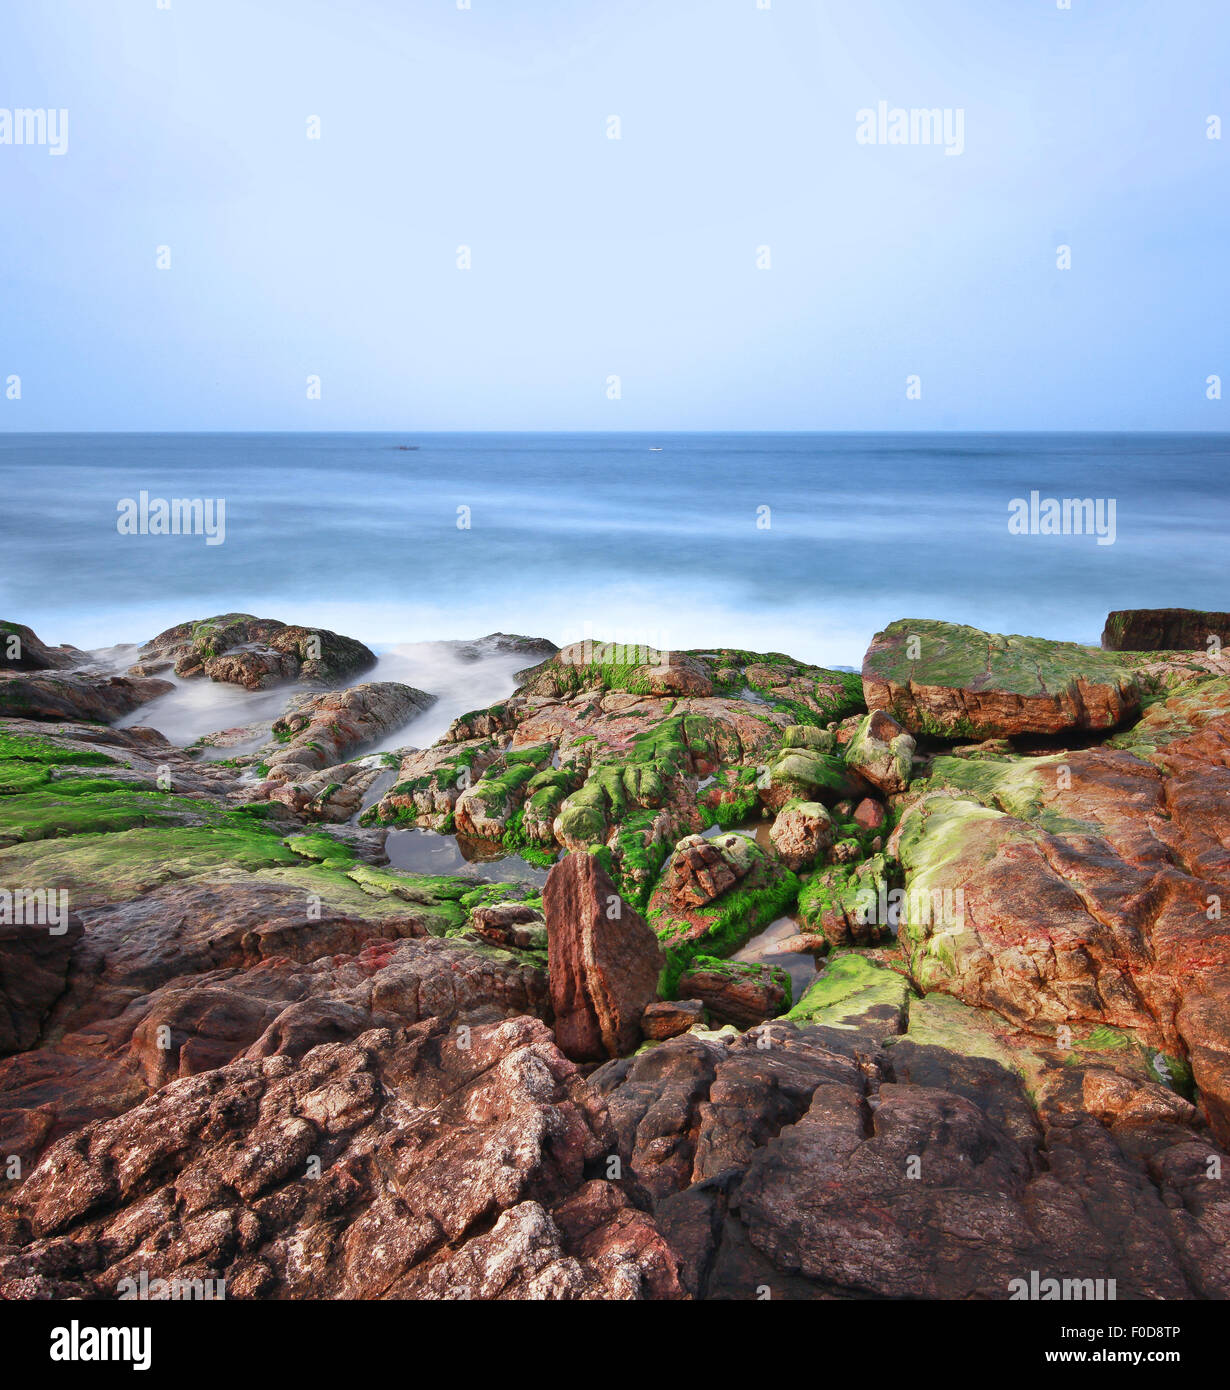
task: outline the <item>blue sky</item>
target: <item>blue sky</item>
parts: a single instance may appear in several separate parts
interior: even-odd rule
[[[0,390],[0,430],[109,429],[1225,429],[1230,402],[1206,400],[1206,377],[1230,377],[1230,5],[1217,0],[969,0],[691,0],[435,0],[169,0],[7,0],[0,63],[0,107],[68,110],[67,152],[0,144],[0,385],[20,375],[20,401]],[[964,149],[857,143],[856,112],[879,104],[964,111]],[[1228,125],[1223,141],[1206,138],[1210,114]],[[1056,269],[1058,245],[1072,246],[1072,270]],[[473,269],[456,269],[458,246],[471,247]],[[757,270],[757,247],[769,246],[772,269]],[[921,378],[921,399],[906,399],[909,376]]]

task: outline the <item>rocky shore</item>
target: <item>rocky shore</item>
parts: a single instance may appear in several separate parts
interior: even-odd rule
[[[430,747],[414,747],[414,723],[436,694],[370,676],[377,657],[353,638],[238,613],[188,622],[145,641],[125,670],[0,622],[0,1298],[112,1300],[125,1279],[223,1280],[227,1299],[1007,1299],[1016,1279],[1115,1280],[1119,1299],[1225,1299],[1230,1291],[1230,699],[1223,614],[1133,609],[1110,614],[1101,649],[920,619],[894,622],[872,639],[859,675],[742,649],[680,652],[491,635],[527,661],[507,699],[463,715]],[[129,715],[192,681],[287,692],[280,717],[176,746]],[[457,846],[474,871],[425,876],[395,868],[390,850],[410,836]],[[489,881],[480,870],[503,855],[528,864],[522,882]]]

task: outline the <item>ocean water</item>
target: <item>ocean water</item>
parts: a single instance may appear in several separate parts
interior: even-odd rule
[[[439,642],[503,631],[547,636],[560,644],[584,636],[677,648],[725,645],[786,652],[817,663],[857,666],[873,632],[897,617],[937,617],[989,628],[1096,643],[1109,609],[1134,606],[1228,607],[1225,529],[1230,436],[1190,435],[410,434],[0,435],[0,490],[4,519],[0,616],[30,624],[43,639],[91,648],[142,641],[172,623],[233,609],[333,629],[366,641],[407,672]],[[1115,500],[1115,543],[1099,545],[1094,535],[1012,535],[1008,504],[1034,490],[1044,496]],[[144,491],[152,498],[224,499],[226,539],[119,533],[118,506]]]

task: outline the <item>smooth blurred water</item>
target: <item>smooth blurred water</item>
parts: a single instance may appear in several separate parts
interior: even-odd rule
[[[1225,578],[1225,513],[1230,437],[1202,435],[341,435],[9,435],[0,435],[4,549],[0,616],[31,624],[44,640],[88,647],[144,639],[171,623],[233,609],[333,629],[380,647],[509,631],[547,636],[560,643],[586,635],[676,648],[724,645],[781,650],[822,663],[857,665],[873,631],[897,617],[938,617],[988,628],[1097,642],[1107,610],[1133,606],[1230,607]],[[1012,536],[1007,504],[1033,488],[1046,496],[1116,498],[1117,543],[1099,547],[1092,536]],[[152,497],[225,498],[226,543],[208,547],[201,536],[120,536],[116,503],[145,489]],[[470,529],[458,528],[458,507],[470,508]],[[769,529],[756,526],[762,507],[771,508]]]

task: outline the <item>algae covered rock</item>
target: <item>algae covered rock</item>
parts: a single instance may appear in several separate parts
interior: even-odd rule
[[[725,960],[702,955],[695,957],[680,979],[678,987],[681,994],[700,1001],[716,1023],[745,1029],[775,1017],[789,1007],[791,1000],[791,983],[789,975],[783,968],[766,964]]]
[[[787,1021],[845,1029],[878,1031],[886,1037],[898,1034],[904,1029],[911,992],[905,976],[887,967],[877,965],[857,953],[835,955],[785,1017]]]
[[[910,732],[964,738],[1058,733],[1068,729],[1110,730],[1138,712],[1142,700],[1130,665],[1109,652],[1039,638],[989,633],[971,627],[930,620],[901,620],[875,635],[863,662],[863,685],[868,708],[887,711]]]
[[[761,783],[760,797],[763,803],[770,810],[779,810],[790,800],[819,801],[831,805],[846,798],[862,796],[868,788],[857,772],[847,768],[840,756],[802,747],[785,747],[768,765],[767,776]]]
[[[900,905],[898,896],[893,893],[891,881],[894,867],[885,854],[879,853],[863,860],[855,860],[818,870],[805,881],[800,891],[798,905],[799,916],[808,931],[821,933],[832,946],[871,946],[889,938],[896,931]]]
[[[798,879],[793,872],[746,835],[732,832],[708,840],[700,836],[689,837],[679,843],[649,900],[648,916],[666,951],[668,963],[662,993],[675,993],[679,975],[698,953],[724,959],[741,948],[755,932],[787,911],[798,894]]]
[[[847,767],[851,768],[883,795],[891,795],[906,790],[911,780],[915,740],[885,711],[878,709],[866,716],[847,745],[844,754]]]

